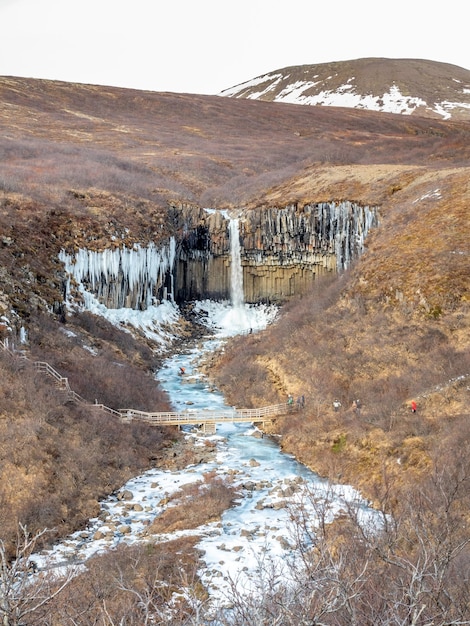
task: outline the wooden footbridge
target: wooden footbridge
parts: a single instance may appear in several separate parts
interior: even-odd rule
[[[129,409],[117,411],[123,421],[137,420],[142,421],[155,425],[176,425],[180,427],[184,425],[195,425],[206,433],[215,433],[217,424],[226,423],[250,423],[261,424],[263,428],[271,424],[275,418],[298,410],[298,405],[284,403],[255,409],[247,409],[209,410],[194,410],[190,409],[180,412],[163,412],[151,413]]]
[[[289,402],[255,409],[241,409],[213,410],[189,409],[179,412],[146,412],[134,409],[113,409],[97,402],[91,403],[72,390],[67,377],[62,377],[49,363],[42,361],[31,361],[24,353],[11,349],[6,341],[0,341],[0,346],[25,367],[28,365],[37,371],[53,379],[55,386],[63,401],[85,405],[89,410],[104,412],[114,416],[124,422],[139,421],[156,426],[177,426],[192,425],[197,427],[203,432],[208,434],[216,432],[216,424],[227,423],[249,423],[260,424],[264,428],[272,424],[276,417],[299,411],[301,407],[298,403]]]

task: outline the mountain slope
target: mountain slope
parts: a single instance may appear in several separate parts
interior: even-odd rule
[[[449,187],[449,176],[465,180],[470,156],[469,121],[447,121],[333,107],[306,107],[289,104],[186,94],[167,94],[39,80],[4,77],[0,81],[0,231],[7,242],[0,250],[0,265],[9,268],[0,291],[0,314],[13,309],[28,317],[41,301],[51,307],[61,300],[60,281],[42,280],[54,274],[57,254],[66,243],[95,247],[106,246],[111,237],[119,236],[125,245],[168,237],[172,228],[166,214],[168,205],[181,203],[218,208],[276,206],[343,199],[382,206],[384,214],[393,203],[410,202],[440,185]],[[467,184],[458,183],[439,200],[442,214],[455,212],[458,198],[467,203]],[[40,279],[24,283],[24,276],[33,271]]]
[[[333,106],[363,109],[409,115],[419,115],[432,118],[449,119],[470,119],[470,71],[454,65],[419,59],[400,59],[366,58],[356,60],[287,67],[258,77],[223,91],[221,96],[310,105]]]
[[[144,337],[123,332],[92,313],[63,313],[64,279],[60,249],[103,250],[183,236],[174,214],[198,207],[272,209],[345,199],[379,207],[380,222],[367,239],[367,250],[351,270],[286,305],[275,324],[262,332],[239,336],[206,366],[232,406],[257,407],[305,394],[305,410],[275,424],[283,449],[323,475],[357,486],[371,501],[400,506],[399,517],[407,541],[395,541],[411,570],[409,590],[417,572],[407,533],[417,520],[401,516],[405,504],[433,529],[457,529],[452,545],[437,537],[437,547],[467,546],[454,569],[445,554],[441,561],[458,580],[468,581],[469,476],[470,270],[470,119],[447,120],[338,107],[306,106],[246,98],[168,94],[6,77],[0,79],[0,314],[5,338],[26,328],[32,360],[50,363],[82,397],[117,408],[130,406],[152,411],[169,409],[163,390],[156,390],[154,374],[161,361]],[[85,405],[60,404],[50,388],[33,376],[27,378],[6,352],[0,362],[3,383],[0,398],[0,538],[15,550],[17,519],[32,531],[53,527],[60,536],[97,514],[97,501],[142,466],[200,463],[201,447],[188,451],[179,432],[147,432],[138,424],[108,422]],[[354,581],[363,588],[363,535],[351,548]],[[79,585],[80,623],[89,623],[87,607],[104,606],[103,595],[85,594]],[[428,512],[415,506],[426,499],[412,492],[430,475],[443,479],[432,489]],[[351,535],[342,520],[327,556],[339,554]],[[373,570],[373,580],[387,580],[395,590],[403,587],[402,570],[394,578]],[[437,508],[436,497],[453,496],[453,510]],[[362,400],[361,415],[351,409],[353,398]],[[459,484],[445,484],[442,466]],[[418,400],[418,414],[408,411],[410,398]],[[432,551],[422,561],[433,570]],[[360,623],[382,623],[375,614]],[[179,546],[174,561],[178,565],[184,548]],[[179,333],[183,338],[191,333],[184,324]],[[433,547],[425,534],[420,546]],[[132,571],[134,560],[122,553]],[[115,595],[114,582],[106,586]]]

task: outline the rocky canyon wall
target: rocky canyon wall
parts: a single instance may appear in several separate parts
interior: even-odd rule
[[[83,299],[94,298],[108,308],[120,308],[145,309],[168,298],[180,303],[197,299],[229,299],[231,281],[230,222],[237,219],[245,302],[252,303],[281,301],[308,290],[317,276],[346,269],[363,251],[365,239],[370,229],[377,224],[377,209],[348,202],[293,205],[282,208],[228,211],[196,208],[181,205],[172,207],[169,216],[175,235],[164,245],[158,246],[151,244],[145,247],[137,244],[132,249],[115,247],[102,251],[80,250],[70,253],[62,252],[60,258],[64,263],[67,279],[65,290],[68,295],[71,291],[71,276],[80,288]]]

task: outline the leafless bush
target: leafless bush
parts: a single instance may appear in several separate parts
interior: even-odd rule
[[[196,571],[198,556],[194,548],[195,537],[162,543],[128,546],[122,545],[107,554],[88,560],[86,573],[75,577],[64,593],[54,603],[54,616],[50,623],[54,626],[88,626],[92,624],[114,626],[125,624],[129,626],[143,626],[147,624],[168,624],[179,626],[204,623],[196,618],[205,603],[207,595],[198,581]]]
[[[383,502],[385,507],[375,519],[362,517],[359,503],[348,505],[342,515],[331,524],[330,516],[333,493],[319,499],[313,490],[307,500],[316,513],[306,515],[305,502],[291,507],[291,529],[287,539],[298,551],[295,559],[286,558],[282,566],[276,566],[260,557],[257,580],[253,583],[251,593],[241,592],[234,580],[228,598],[231,608],[222,613],[222,623],[232,626],[254,626],[260,624],[323,624],[339,626],[389,624],[437,624],[464,623],[468,621],[470,606],[465,590],[468,583],[470,557],[468,536],[459,521],[468,499],[468,464],[454,475],[442,470],[436,472],[430,484],[401,495],[399,506],[394,506],[390,492]]]
[[[169,402],[167,396],[159,387],[153,376],[153,372],[157,365],[157,360],[149,347],[136,341],[130,334],[120,331],[104,320],[91,314],[84,313],[76,317],[73,333],[63,332],[69,330],[47,316],[30,332],[30,343],[37,360],[45,360],[63,376],[67,378],[72,389],[90,403],[98,402],[114,409],[132,408],[147,411],[169,410]]]
[[[0,396],[0,413],[4,416],[0,422],[0,462],[3,480],[0,486],[1,520],[1,537],[7,546],[13,546],[17,521],[26,524],[33,534],[45,527],[55,528],[58,536],[73,531],[98,512],[98,500],[123,484],[128,478],[153,465],[170,438],[177,438],[177,433],[140,423],[123,424],[114,417],[83,407],[62,404],[52,383],[28,365],[18,371],[17,361],[1,351],[0,362],[4,392]]]
[[[53,604],[68,585],[75,573],[72,568],[66,576],[58,580],[49,572],[37,572],[36,564],[30,559],[41,544],[40,538],[48,531],[41,531],[31,535],[25,526],[19,525],[17,533],[16,549],[13,558],[9,554],[9,550],[0,539],[0,616],[5,626],[18,626],[22,624],[36,624],[49,623]]]
[[[164,532],[172,532],[181,528],[196,528],[204,524],[219,519],[223,512],[231,506],[236,495],[236,490],[229,482],[216,476],[206,476],[204,482],[192,483],[181,488],[171,499],[171,504],[161,515],[156,518],[151,527],[151,532],[155,533]]]
[[[297,556],[290,559],[288,552],[282,564],[276,565],[260,552],[256,576],[251,587],[241,590],[233,579],[225,604],[231,608],[213,607],[196,576],[197,556],[194,550],[195,538],[155,545],[125,546],[88,561],[86,574],[76,576],[57,596],[47,596],[47,623],[62,626],[91,624],[137,624],[166,623],[175,625],[220,623],[229,626],[258,626],[262,624],[324,624],[329,626],[422,624],[433,623],[440,626],[467,622],[469,617],[468,579],[470,572],[470,543],[462,518],[468,509],[470,472],[464,449],[452,470],[436,458],[435,469],[427,482],[410,490],[393,481],[377,496],[378,510],[368,517],[361,502],[345,503],[341,514],[332,522],[331,513],[335,499],[334,491],[323,490],[320,498],[313,487],[304,499],[289,507],[290,523],[285,538]],[[220,484],[209,474],[204,484],[188,486],[181,498],[183,511],[187,514],[184,502],[205,502],[205,489],[214,489],[214,499],[220,498]],[[38,612],[32,621],[26,616],[23,621],[27,626],[38,623]],[[175,517],[161,528],[179,527]]]

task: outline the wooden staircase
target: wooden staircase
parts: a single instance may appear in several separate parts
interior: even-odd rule
[[[203,410],[194,410],[190,409],[180,412],[146,412],[134,409],[121,409],[117,410],[98,403],[90,403],[71,388],[67,377],[64,377],[48,363],[43,361],[32,361],[23,350],[18,351],[8,345],[8,340],[0,341],[0,347],[17,360],[19,369],[23,370],[28,365],[33,367],[35,371],[52,379],[58,395],[63,403],[73,403],[83,405],[90,410],[103,412],[118,418],[123,422],[140,421],[156,426],[171,426],[196,425],[203,433],[212,434],[216,432],[216,423],[238,423],[242,422],[259,424],[265,427],[272,424],[276,417],[299,411],[300,407],[290,402],[253,409]]]

